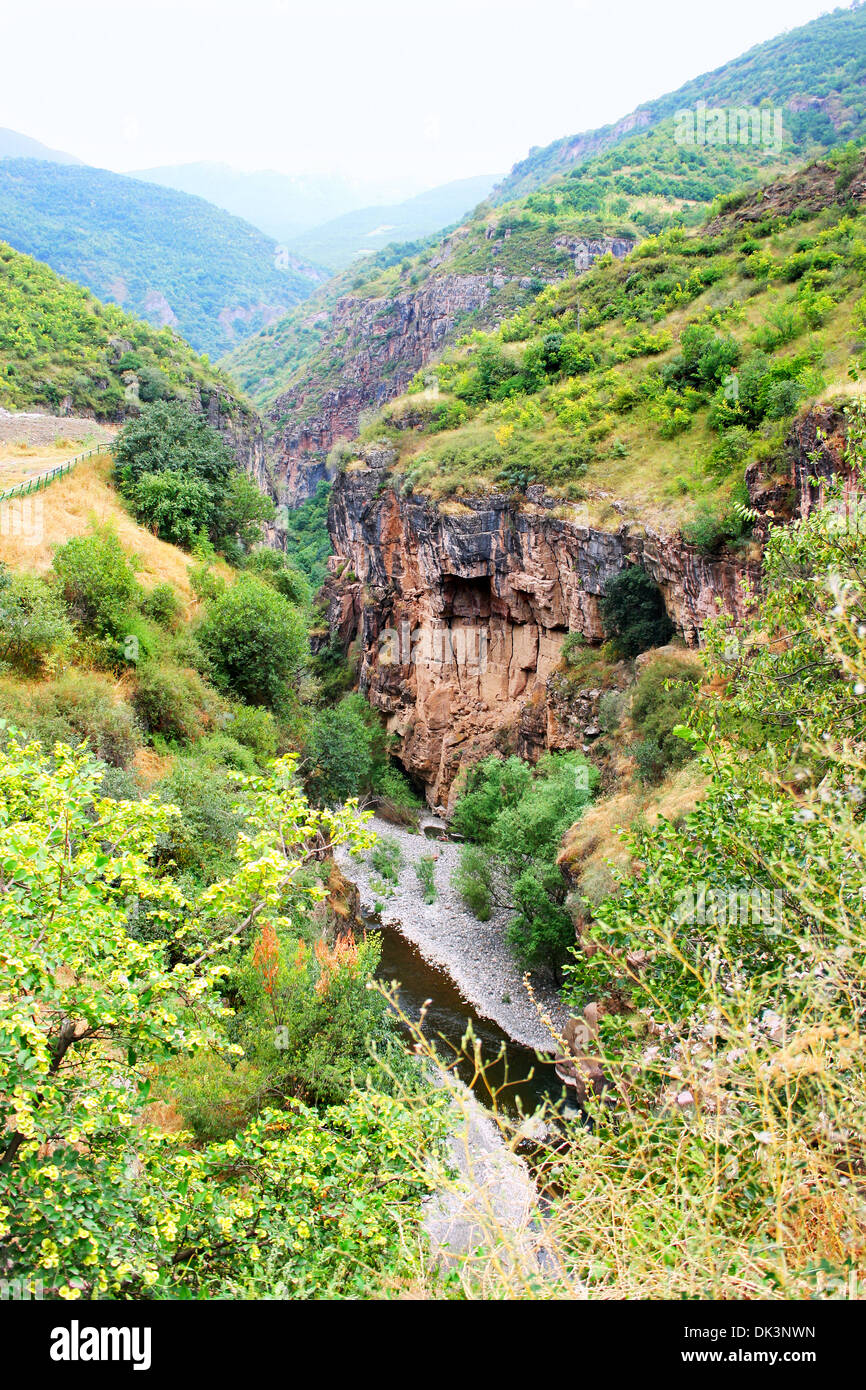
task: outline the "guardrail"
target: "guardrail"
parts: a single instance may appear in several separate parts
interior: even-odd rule
[[[16,497],[25,496],[33,492],[38,492],[56,478],[70,471],[77,463],[95,455],[106,452],[106,447],[90,449],[67,460],[54,468],[41,473],[23,481],[4,491],[0,491],[0,502]]]

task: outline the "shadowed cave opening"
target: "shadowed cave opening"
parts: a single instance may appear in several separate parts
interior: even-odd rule
[[[444,619],[461,618],[473,620],[485,620],[491,617],[494,601],[490,576],[466,577],[445,574],[442,581],[442,595],[443,605],[441,615]]]

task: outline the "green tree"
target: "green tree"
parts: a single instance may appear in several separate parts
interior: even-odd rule
[[[133,563],[126,555],[116,534],[107,527],[69,540],[55,550],[52,567],[59,591],[71,618],[83,631],[102,637],[118,639],[127,632],[132,611],[139,603],[141,594]]]
[[[201,647],[212,664],[216,683],[250,704],[277,707],[284,701],[292,682],[296,680],[308,654],[308,641],[302,613],[271,587],[252,576],[243,575],[210,605],[198,634]]]
[[[41,675],[51,661],[63,655],[69,648],[73,634],[61,601],[54,591],[39,577],[23,573],[13,573],[0,562],[0,671],[8,664],[26,675]]]
[[[666,611],[662,594],[658,586],[643,569],[635,565],[630,565],[607,582],[600,606],[606,633],[613,640],[622,657],[631,658],[651,647],[665,645],[674,633],[675,628]]]

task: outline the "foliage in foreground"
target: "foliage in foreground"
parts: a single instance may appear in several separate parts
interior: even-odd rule
[[[126,803],[101,796],[101,770],[86,751],[57,745],[52,756],[6,732],[0,750],[0,824],[3,840],[0,939],[0,1264],[5,1278],[39,1278],[48,1297],[301,1296],[359,1292],[379,1267],[399,1268],[405,1228],[417,1218],[417,1198],[427,1187],[409,1159],[424,1142],[412,1109],[381,1093],[349,1091],[344,1104],[319,1112],[289,1095],[279,1111],[268,1093],[251,1125],[222,1143],[192,1150],[187,1135],[160,1132],[148,1108],[155,1073],[205,1055],[239,1066],[242,1049],[232,1038],[232,1010],[224,984],[238,968],[257,971],[262,999],[276,1003],[279,944],[303,941],[307,911],[326,891],[304,868],[330,845],[368,846],[371,837],[351,806],[337,812],[312,810],[299,791],[291,758],[277,763],[266,777],[237,778],[246,826],[237,839],[234,873],[188,899],[178,879],[159,871],[155,851],[177,812],[154,799]],[[318,960],[314,992],[330,989],[343,966],[329,952]]]

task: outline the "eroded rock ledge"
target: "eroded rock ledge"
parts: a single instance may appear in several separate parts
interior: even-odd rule
[[[688,646],[699,645],[702,626],[721,607],[741,619],[744,608],[743,579],[756,588],[760,575],[760,538],[747,550],[708,556],[673,534],[626,522],[613,531],[587,525],[581,513],[533,486],[520,507],[509,497],[494,494],[439,504],[419,495],[400,496],[392,485],[389,450],[368,447],[364,463],[339,476],[332,492],[329,525],[335,551],[328,585],[331,633],[342,642],[361,641],[361,684],[372,704],[387,715],[389,730],[398,736],[398,754],[407,771],[424,785],[430,805],[446,807],[459,767],[507,744],[532,759],[545,749],[577,748],[596,735],[598,690],[589,690],[565,715],[553,679],[566,633],[577,630],[592,645],[603,639],[599,602],[607,581],[629,563],[641,564],[661,587],[668,613]],[[827,475],[837,467],[841,437],[839,413],[828,408],[799,422],[791,434],[788,475],[765,478],[754,468],[748,479],[754,506],[779,520],[815,505],[810,476]]]

